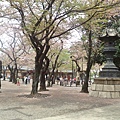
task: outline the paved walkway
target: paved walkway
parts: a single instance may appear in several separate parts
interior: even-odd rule
[[[19,86],[18,86],[7,81],[2,81],[2,87],[0,95],[0,120],[120,120],[120,99],[107,99],[99,98],[89,97],[89,95],[84,93],[80,93],[81,86],[75,87],[75,84],[71,87],[67,86],[67,87],[57,85],[53,85],[53,87],[47,88],[50,91],[44,91],[38,94],[38,96],[34,98],[29,97],[29,96],[31,89],[31,84],[28,84],[26,87],[23,83]]]

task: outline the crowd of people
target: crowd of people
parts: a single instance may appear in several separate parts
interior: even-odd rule
[[[22,78],[22,83],[26,85],[29,83],[30,83],[31,77],[30,75],[27,75]],[[18,76],[17,81],[17,85],[20,86],[20,78]]]
[[[48,76],[47,75],[46,80],[47,84],[49,80],[50,84],[50,86],[53,86],[51,85],[56,83],[57,85],[64,86],[70,86],[70,88],[73,84],[76,85],[77,88],[77,85],[83,85],[84,81],[85,80],[80,79],[80,77],[76,76],[77,77],[73,78],[69,76],[59,76],[61,77],[57,76],[55,79],[53,76],[53,79]],[[17,80],[17,85],[20,86],[20,82],[21,83],[26,85],[29,84],[31,80],[31,76],[29,75],[25,75],[24,77],[23,75],[22,82],[18,77]],[[55,83],[52,82],[55,81]]]
[[[57,85],[60,85],[60,86],[66,86],[69,85],[71,87],[73,84],[76,84],[76,87],[77,87],[77,85],[82,85],[83,84],[83,81],[82,80],[80,80],[80,78],[77,78],[77,77],[76,78],[71,78],[69,75],[68,77],[65,76],[64,77],[61,76],[61,77],[58,77],[56,78]],[[76,78],[77,78],[77,79]]]

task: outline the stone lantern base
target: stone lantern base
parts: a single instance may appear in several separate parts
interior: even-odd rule
[[[107,78],[104,78],[100,77],[102,78],[98,77],[100,78],[96,78],[95,77],[94,82],[91,86],[91,89],[89,93],[90,96],[104,98],[120,98],[120,77],[112,78],[113,77],[109,78],[105,77]]]

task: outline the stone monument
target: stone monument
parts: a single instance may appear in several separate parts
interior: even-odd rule
[[[103,51],[106,57],[106,63],[104,67],[103,67],[101,72],[100,70],[99,77],[94,79],[94,83],[91,85],[91,89],[89,93],[90,96],[105,98],[120,98],[120,72],[113,62],[113,58],[116,51],[115,45],[115,41],[120,39],[120,37],[116,30],[114,29],[106,29],[104,33],[105,34],[101,34],[103,35],[99,37],[100,40],[104,42],[104,51]]]

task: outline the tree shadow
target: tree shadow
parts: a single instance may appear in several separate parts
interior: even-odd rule
[[[50,94],[46,94],[36,93],[35,95],[29,94],[19,95],[16,97],[20,97],[31,98],[45,98],[51,96]]]

